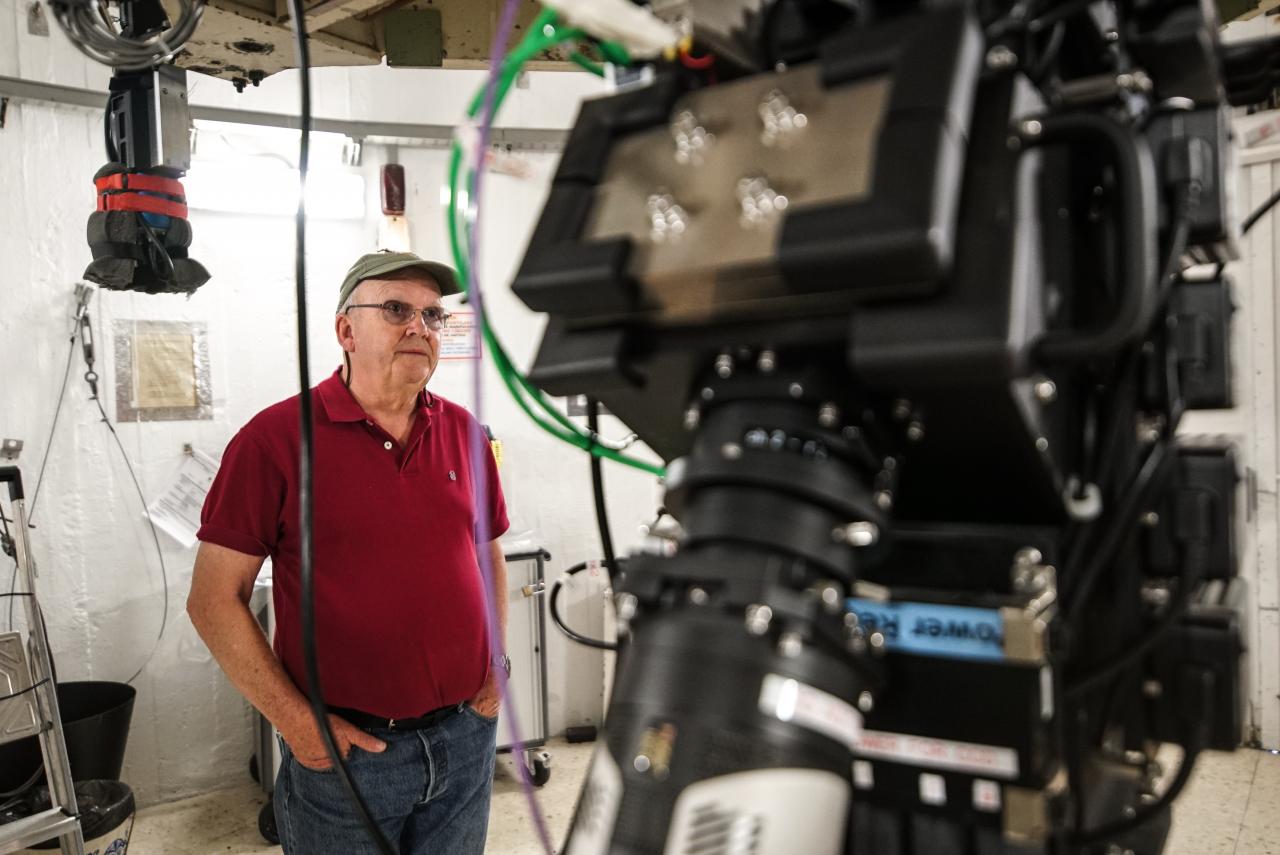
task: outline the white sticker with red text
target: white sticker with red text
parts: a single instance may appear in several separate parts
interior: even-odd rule
[[[761,712],[821,733],[853,749],[857,746],[862,726],[862,716],[852,705],[825,691],[776,674],[767,674],[763,681],[759,698],[759,708]]]
[[[853,750],[858,756],[945,770],[1009,779],[1016,779],[1019,774],[1018,754],[1013,749],[925,737],[868,730],[863,730]]]

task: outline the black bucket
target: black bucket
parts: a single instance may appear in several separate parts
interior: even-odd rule
[[[136,690],[125,683],[100,681],[62,682],[56,688],[73,781],[120,780]],[[0,793],[17,789],[31,779],[43,765],[40,747],[36,737],[30,737],[0,746]]]
[[[131,788],[122,782],[113,780],[89,780],[76,782],[74,787],[86,853],[97,855],[124,855],[127,851],[136,813],[136,804]],[[42,786],[32,789],[23,801],[0,813],[0,832],[4,823],[19,820],[50,809],[51,801],[48,789]],[[60,849],[60,844],[56,838],[31,845],[34,850]]]

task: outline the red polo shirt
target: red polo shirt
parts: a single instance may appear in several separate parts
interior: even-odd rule
[[[423,392],[410,439],[403,447],[369,418],[336,373],[312,390],[314,421],[314,568],[318,661],[326,703],[392,718],[409,718],[474,696],[486,679],[489,659],[485,594],[477,560],[475,500],[468,431],[481,429],[469,413],[441,397]],[[298,482],[299,397],[295,396],[259,412],[229,443],[203,509],[199,539],[251,555],[270,556],[274,565],[275,652],[298,687],[306,686],[302,654]],[[509,526],[494,459],[485,442],[483,456],[489,539],[498,538]]]

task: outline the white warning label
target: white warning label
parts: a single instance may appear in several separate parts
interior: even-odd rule
[[[1019,772],[1018,755],[1013,749],[925,737],[870,730],[862,730],[853,751],[858,756],[938,769],[1009,779],[1017,779]]]

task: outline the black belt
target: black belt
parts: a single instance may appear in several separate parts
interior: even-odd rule
[[[464,703],[458,703],[433,710],[415,718],[388,718],[377,716],[354,709],[329,706],[328,711],[341,717],[357,727],[367,730],[378,729],[397,731],[408,731],[425,729],[441,723],[461,711]]]

